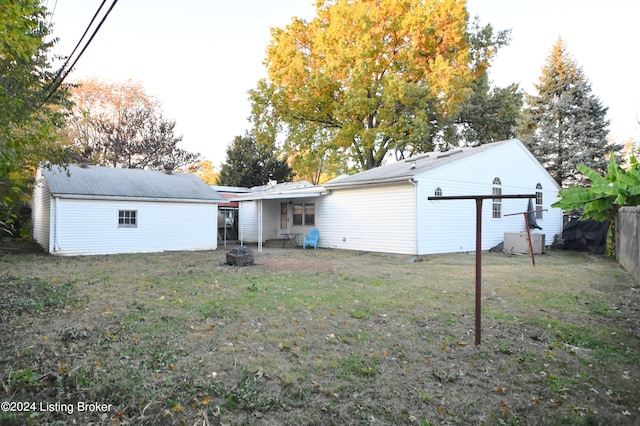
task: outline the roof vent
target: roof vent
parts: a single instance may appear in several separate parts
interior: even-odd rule
[[[79,167],[82,168],[88,168],[88,158],[86,157],[82,157],[79,163]]]
[[[452,155],[457,154],[462,152],[462,149],[453,149],[455,150],[446,151],[438,154],[436,158],[443,158],[448,157]]]
[[[173,173],[174,168],[173,164],[169,163],[168,163],[164,165],[164,173],[170,175]]]
[[[421,159],[429,158],[430,154],[426,154],[422,155],[413,157],[410,157],[404,160],[406,162],[415,162],[418,160],[423,160]]]

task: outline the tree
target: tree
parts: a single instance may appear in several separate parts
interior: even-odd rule
[[[210,160],[203,160],[203,161],[191,164],[186,167],[186,172],[194,174],[201,178],[204,182],[210,185],[216,185],[220,177],[220,173],[215,167]]]
[[[617,218],[619,209],[624,206],[635,206],[640,205],[640,165],[634,156],[630,157],[630,166],[628,170],[622,168],[617,164],[613,151],[609,156],[609,161],[606,173],[602,177],[597,171],[582,164],[577,165],[578,170],[590,181],[590,186],[573,186],[559,192],[561,199],[551,206],[561,208],[566,211],[579,210],[583,212],[581,219],[591,218],[601,222],[606,220],[610,222],[611,229],[610,236],[615,238],[617,227]],[[613,242],[609,247],[616,247]]]
[[[518,85],[512,84],[504,88],[497,87],[491,88],[486,74],[476,80],[472,94],[457,116],[452,130],[448,133],[452,133],[452,143],[460,143],[468,145],[475,143],[487,143],[509,139],[517,136],[517,127],[523,103],[523,94]]]
[[[607,109],[591,91],[591,87],[581,68],[569,54],[563,40],[559,38],[548,57],[536,88],[538,95],[527,95],[522,130],[522,139],[559,184],[563,187],[584,183],[584,178],[578,173],[577,164],[584,164],[600,173],[606,170],[609,150],[618,151],[621,147],[617,145],[610,145],[607,140],[609,122],[605,118]]]
[[[292,171],[285,161],[278,159],[270,147],[258,144],[254,136],[246,133],[244,137],[236,136],[234,140],[227,150],[227,162],[222,164],[218,185],[249,187],[264,185],[271,180],[282,182],[287,181],[291,181],[293,177]]]
[[[286,133],[285,149],[323,158],[329,153],[340,152],[345,158],[365,170],[381,165],[387,153],[399,153],[405,157],[431,149],[443,142],[441,135],[442,125],[455,117],[471,92],[475,78],[480,75],[499,47],[506,42],[506,32],[494,36],[490,26],[478,30],[475,36],[468,30],[468,15],[463,0],[429,0],[425,1],[375,0],[316,0],[316,18],[309,22],[296,18],[285,29],[273,28],[265,62],[269,79],[261,80],[250,94],[253,106],[252,115],[258,137],[274,143],[278,134]]]
[[[72,98],[75,104],[72,115],[68,122],[69,133],[76,146],[81,149],[92,163],[114,167],[157,169],[169,164],[175,167],[185,166],[197,160],[199,155],[187,151],[176,146],[182,141],[182,136],[175,136],[175,121],[169,120],[163,116],[160,102],[154,97],[147,94],[139,82],[129,81],[122,83],[108,83],[93,79],[78,82],[72,91]]]
[[[57,142],[63,122],[64,107],[68,105],[66,86],[62,85],[54,92],[55,82],[60,73],[52,70],[48,55],[56,40],[46,41],[51,29],[47,21],[47,11],[39,0],[0,1],[0,221],[11,227],[16,221],[25,197],[30,194],[36,167],[42,161],[47,160],[61,164],[66,163],[68,151]]]

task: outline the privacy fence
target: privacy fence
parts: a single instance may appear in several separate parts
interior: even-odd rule
[[[616,250],[618,261],[625,269],[633,275],[636,280],[640,283],[640,206],[624,207],[619,212],[618,221],[617,250]]]

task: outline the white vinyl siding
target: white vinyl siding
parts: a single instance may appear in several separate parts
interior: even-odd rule
[[[316,202],[315,227],[320,230],[319,246],[343,249],[413,254],[415,250],[415,196],[414,187],[410,182],[399,184],[348,189],[333,189],[330,195],[325,196]]]
[[[558,200],[559,187],[530,152],[516,139],[459,159],[447,162],[414,176],[413,181],[379,182],[372,184],[354,182],[351,186],[328,185],[326,194],[316,197],[293,197],[289,199],[263,200],[263,241],[277,233],[281,223],[286,223],[281,215],[281,203],[287,203],[287,219],[292,220],[293,204],[315,203],[314,226],[289,225],[289,232],[307,234],[312,226],[320,230],[319,247],[328,248],[409,254],[427,254],[474,251],[476,238],[476,206],[474,200],[450,200],[428,201],[430,196],[485,195],[490,197],[482,202],[482,248],[486,250],[503,241],[505,232],[526,232],[523,215],[504,216],[508,214],[527,211],[528,199],[503,199],[500,204],[502,218],[493,219],[493,202],[491,197],[494,177],[500,177],[502,194],[536,194],[538,183],[543,187],[542,207],[549,210],[538,223],[544,229],[532,231],[545,234],[546,244],[551,244],[555,236],[562,233],[562,210],[549,207]],[[241,201],[240,206],[240,226],[246,229],[244,241],[257,242],[257,201]]]
[[[536,194],[538,182],[550,190],[543,190],[543,207],[550,210],[538,224],[544,229],[531,232],[546,234],[546,244],[551,244],[555,235],[562,234],[562,209],[551,209],[550,205],[558,200],[558,187],[554,184],[552,179],[527,151],[518,144],[505,144],[432,170],[417,176],[419,200],[418,211],[418,254],[426,254],[475,251],[476,208],[474,200],[450,200],[428,201],[427,197],[432,195],[438,186],[447,196],[462,195],[492,195],[493,181],[498,171],[501,183],[502,194]],[[504,240],[504,232],[525,232],[526,228],[523,215],[503,216],[507,214],[527,211],[528,199],[503,199],[501,205],[502,219],[493,219],[493,206],[492,199],[483,200],[482,219],[482,249],[486,251]]]
[[[53,254],[68,255],[106,254],[184,250],[208,250],[217,248],[217,205],[205,203],[149,202],[65,199],[52,199],[56,209],[52,250]],[[129,226],[123,227],[118,225],[118,216],[120,210],[129,211],[136,211],[139,218],[137,226]]]
[[[239,204],[239,226],[240,238],[243,243],[254,243],[258,242],[260,229],[258,225],[262,219],[262,242],[272,239],[278,238],[278,228],[280,224],[280,208],[281,202],[278,200],[253,200],[251,201],[244,201]]]
[[[32,237],[45,251],[50,251],[50,245],[51,203],[49,187],[39,171],[36,181],[32,203]]]

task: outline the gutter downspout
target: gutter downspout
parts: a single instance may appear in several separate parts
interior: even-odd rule
[[[59,197],[53,197],[54,204],[53,223],[53,233],[52,252],[55,253],[60,251],[58,239],[58,211]]]
[[[263,201],[261,197],[258,201],[258,253],[262,253],[262,248],[263,228]]]
[[[238,207],[238,213],[239,229],[239,233],[240,245],[244,245],[244,224],[245,220],[240,221],[240,218],[244,218],[244,204],[239,202]]]
[[[414,186],[414,254],[417,255],[419,250],[418,243],[418,207],[419,209],[418,200],[418,182],[412,177],[407,181]]]

